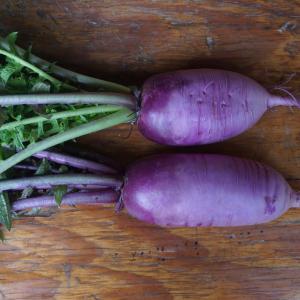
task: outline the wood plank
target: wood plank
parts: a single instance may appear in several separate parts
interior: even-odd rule
[[[193,228],[167,229],[146,225],[128,216],[124,210],[119,215],[109,206],[95,208],[65,208],[45,217],[21,219],[15,222],[13,230],[6,234],[7,240],[0,247],[0,299],[139,299],[296,300],[300,299],[300,212],[296,209],[291,210],[278,220],[266,225],[237,228]],[[181,0],[167,1],[126,0],[122,1],[70,0],[53,1],[21,0],[2,0],[0,4],[0,32],[20,31],[20,45],[34,44],[34,53],[76,70],[108,79],[139,86],[151,74],[182,68],[215,67],[235,70],[252,77],[270,89],[281,84],[292,74],[297,73],[287,84],[295,95],[299,96],[300,39],[299,35],[300,1],[233,1],[225,0],[197,1]],[[286,108],[274,108],[265,114],[258,124],[240,136],[223,143],[199,147],[174,149],[157,145],[143,138],[136,128],[124,125],[82,138],[80,142],[88,147],[113,157],[125,166],[138,158],[152,153],[182,151],[224,153],[255,159],[269,164],[281,172],[294,188],[300,188],[300,139],[299,110]]]

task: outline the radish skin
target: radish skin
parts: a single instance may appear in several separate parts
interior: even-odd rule
[[[272,95],[262,86],[250,78],[234,72],[214,69],[196,69],[192,70],[184,70],[156,75],[149,78],[144,84],[142,89],[141,104],[137,122],[139,128],[145,137],[162,144],[182,146],[200,144],[208,144],[225,140],[240,134],[254,125],[261,117],[268,108],[280,105],[299,107],[299,103],[290,95],[283,97],[276,95]]]
[[[151,157],[137,162],[130,167],[126,174],[123,192],[123,201],[129,214],[145,222],[170,227],[185,226],[189,227],[198,226],[238,226],[264,223],[274,220],[285,212],[291,207],[300,207],[300,194],[293,191],[281,175],[271,168],[254,161],[220,155],[198,154],[165,154]]]

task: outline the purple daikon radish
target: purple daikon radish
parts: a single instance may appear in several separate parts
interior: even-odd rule
[[[299,103],[292,94],[285,90],[285,96],[271,94],[257,82],[243,75],[229,71],[214,69],[195,69],[191,70],[183,70],[155,75],[146,80],[140,90],[140,96],[136,98],[132,90],[130,95],[123,93],[112,94],[102,93],[94,95],[99,101],[99,107],[111,107],[117,111],[99,119],[44,139],[30,146],[4,161],[0,162],[0,174],[14,165],[34,154],[74,138],[126,122],[136,122],[140,131],[146,138],[161,144],[179,146],[207,144],[226,140],[242,133],[254,125],[269,108],[280,105],[299,107]],[[73,94],[52,94],[40,96],[35,95],[35,99],[45,104],[54,102],[58,100],[68,103],[77,100],[89,104],[90,93],[79,93],[74,100]],[[25,105],[27,100],[32,100],[30,95],[20,96],[6,96],[0,96],[0,101],[13,105],[18,105],[20,97]],[[0,126],[0,129],[16,126],[16,121]],[[35,117],[20,122],[31,122]]]
[[[236,226],[251,225],[269,222],[279,217],[290,208],[300,206],[300,194],[292,189],[281,175],[273,169],[263,164],[250,160],[221,155],[201,154],[162,154],[143,159],[132,164],[125,173],[123,185],[119,180],[117,186],[113,180],[110,188],[116,189],[121,192],[121,197],[127,211],[130,215],[142,221],[166,227],[222,226]],[[47,197],[46,201],[43,197],[32,199],[23,199],[21,203],[17,201],[12,206],[19,209],[38,207],[40,200],[42,206],[56,206],[54,198]],[[2,183],[4,188],[11,187],[16,184],[12,181]],[[89,199],[82,197],[82,203],[89,204]],[[76,197],[76,204],[80,204],[80,198]],[[89,175],[87,183],[94,178]],[[67,201],[72,201],[72,195],[70,195]],[[64,178],[65,183],[68,177],[67,173]],[[90,204],[94,204],[93,197]],[[101,190],[98,195],[103,195]]]
[[[258,224],[271,221],[279,217],[291,207],[300,207],[300,194],[292,190],[282,176],[270,167],[254,161],[221,155],[199,154],[165,154],[151,157],[137,162],[130,167],[126,174],[123,192],[123,200],[128,213],[143,221],[154,224],[173,227],[182,226],[237,226]]]
[[[215,69],[195,69],[193,70],[184,70],[156,75],[149,78],[144,84],[142,89],[141,106],[137,122],[140,130],[145,137],[162,144],[182,146],[186,145],[205,144],[222,141],[238,135],[250,128],[260,119],[267,109],[278,105],[299,107],[299,103],[289,92],[285,97],[270,94],[265,88],[250,78],[234,72]]]

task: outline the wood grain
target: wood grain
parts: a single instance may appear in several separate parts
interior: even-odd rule
[[[0,246],[0,299],[135,299],[300,300],[300,210],[293,209],[272,224],[251,227],[218,229],[214,228],[166,229],[146,225],[129,217],[125,211],[117,215],[111,206],[95,208],[65,208],[47,217],[29,218],[15,221],[13,231],[6,233],[7,241]],[[70,0],[53,1],[41,0],[2,0],[0,4],[0,32],[20,31],[20,44],[26,46],[32,41],[35,53],[73,69],[128,84],[140,85],[150,74],[181,68],[211,67],[226,68],[251,76],[270,89],[280,84],[292,74],[297,74],[287,84],[295,95],[299,96],[300,40],[300,1],[216,1],[196,1],[182,0],[166,1],[126,0],[122,1]],[[172,149],[154,144],[144,139],[134,128],[124,125],[80,139],[82,144],[113,157],[125,166],[137,158],[148,154],[169,151],[189,151],[233,154],[266,162],[282,173],[294,188],[300,188],[300,138],[299,111],[286,108],[277,108],[269,111],[254,128],[240,136],[224,143],[186,149]]]

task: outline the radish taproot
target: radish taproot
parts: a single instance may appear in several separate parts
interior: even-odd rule
[[[222,141],[238,135],[254,125],[261,117],[267,109],[278,105],[299,107],[299,103],[291,96],[285,97],[270,94],[265,88],[250,78],[234,72],[214,69],[195,69],[193,70],[185,70],[156,75],[149,78],[144,84],[142,89],[141,106],[137,121],[138,127],[145,137],[162,144],[182,146],[190,145],[205,144]]]
[[[73,193],[66,194],[62,200],[62,204],[89,204],[115,202],[121,194],[122,202],[130,215],[144,222],[168,227],[221,226],[237,226],[258,224],[271,221],[279,217],[290,208],[300,206],[300,194],[292,190],[288,184],[278,172],[263,164],[250,160],[221,155],[199,154],[164,154],[152,156],[138,161],[130,166],[125,174],[123,185],[119,180],[117,175],[111,175],[101,180],[101,177],[82,175],[80,183],[84,183],[84,177],[87,185],[97,182],[104,182],[106,189],[97,191],[91,190],[83,194]],[[42,195],[38,197],[18,200],[12,203],[13,210],[19,210],[43,206],[56,206],[54,197]],[[13,188],[14,184],[7,181],[0,182],[2,189]],[[38,184],[32,182],[30,186],[38,186]],[[64,184],[68,175],[64,175]],[[70,180],[73,182],[74,173]],[[56,176],[58,185],[59,178]],[[94,180],[92,183],[89,177]],[[33,181],[38,180],[32,177]],[[26,182],[30,181],[27,177]]]
[[[278,105],[299,107],[298,101],[287,90],[285,96],[271,94],[263,87],[253,80],[243,75],[230,71],[214,69],[204,69],[182,70],[155,75],[146,80],[140,89],[133,88],[97,79],[70,71],[55,65],[50,68],[49,63],[33,55],[26,57],[24,51],[15,45],[11,50],[12,35],[9,42],[0,38],[0,54],[8,59],[8,64],[13,60],[23,71],[22,76],[28,81],[25,90],[15,90],[15,78],[0,89],[0,102],[2,113],[6,116],[0,129],[0,144],[19,150],[24,149],[7,160],[0,162],[0,173],[4,172],[15,164],[38,152],[68,140],[123,123],[136,122],[139,129],[144,136],[151,140],[162,144],[182,146],[206,144],[222,141],[238,135],[254,125],[261,117],[267,109]],[[46,113],[35,112],[37,104],[41,104],[46,109]],[[11,107],[23,107],[18,114],[11,113]],[[28,111],[27,106],[35,108]],[[40,80],[37,87],[36,80]],[[56,109],[51,109],[54,104]],[[33,94],[35,90],[39,94]]]

